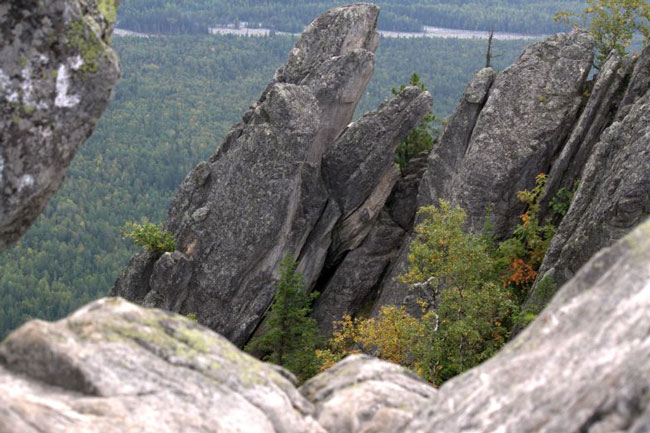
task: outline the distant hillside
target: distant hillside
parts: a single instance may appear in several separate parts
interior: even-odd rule
[[[221,24],[246,22],[281,31],[300,32],[314,17],[336,5],[351,3],[351,1],[275,0],[271,2],[259,0],[179,0],[130,0],[121,4],[118,19],[118,27],[135,31],[166,34],[205,33],[209,27]],[[380,30],[420,31],[423,25],[474,30],[490,30],[536,34],[552,33],[562,29],[552,21],[553,14],[561,9],[572,10],[584,9],[585,2],[574,0],[544,0],[532,2],[523,0],[378,0],[373,2],[382,7],[379,25]]]

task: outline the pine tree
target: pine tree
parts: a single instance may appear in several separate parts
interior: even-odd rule
[[[433,114],[429,112],[424,118],[409,134],[403,142],[398,145],[395,155],[395,161],[398,165],[401,172],[410,160],[422,152],[430,150],[437,136],[437,131],[433,131],[433,122],[437,120]],[[414,72],[409,81],[409,86],[414,86],[419,87],[422,91],[427,91],[425,84],[420,81],[420,76]],[[406,85],[402,85],[397,89],[393,88],[392,92],[395,96],[405,89]]]
[[[319,372],[319,363],[314,351],[318,342],[318,332],[315,320],[309,317],[312,303],[318,295],[315,291],[309,295],[301,275],[296,272],[296,262],[293,256],[287,255],[280,264],[281,272],[280,280],[275,287],[276,292],[274,301],[268,313],[266,325],[266,332],[261,336],[254,338],[246,347],[247,351],[252,352],[263,353],[262,359],[284,367],[294,373],[301,382]]]

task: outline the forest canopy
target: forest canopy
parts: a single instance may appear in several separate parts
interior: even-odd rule
[[[314,17],[335,6],[345,5],[352,2],[339,0],[275,0],[271,2],[264,0],[197,0],[179,3],[175,0],[131,0],[120,5],[118,27],[140,32],[165,34],[206,33],[209,27],[246,22],[250,25],[274,29],[280,31],[299,33]],[[559,9],[576,12],[584,8],[584,2],[573,0],[544,0],[532,2],[524,0],[461,0],[452,2],[443,0],[376,0],[372,2],[382,7],[379,29],[418,32],[425,26],[431,26],[475,30],[491,30],[532,34],[546,34],[558,31],[562,28],[551,19]]]

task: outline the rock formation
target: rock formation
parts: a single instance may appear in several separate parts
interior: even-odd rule
[[[568,214],[561,223],[541,268],[539,276],[525,307],[538,311],[544,307],[554,292],[598,251],[624,236],[649,213],[650,196],[647,118],[648,114],[647,95],[650,85],[650,49],[646,48],[640,56],[621,56],[612,52],[593,81],[585,81],[584,69],[589,67],[591,43],[587,35],[576,30],[529,47],[516,64],[491,80],[489,70],[480,71],[466,91],[438,143],[429,156],[428,166],[419,188],[418,206],[436,204],[441,197],[468,210],[471,230],[481,231],[487,208],[491,209],[497,237],[508,237],[524,208],[517,201],[515,192],[532,188],[536,173],[549,173],[540,218],[553,217],[549,204],[561,187],[571,189],[576,182],[581,181]],[[373,314],[386,304],[405,305],[415,314],[418,310],[414,301],[427,295],[398,282],[395,277],[406,271],[410,237],[402,245],[399,255],[379,286]],[[544,59],[560,57],[552,68],[543,65]],[[502,124],[498,119],[511,119]]]
[[[255,360],[215,333],[180,315],[140,307],[115,297],[96,301],[56,324],[33,321],[13,332],[0,346],[0,433],[50,432],[114,432],[151,430],[174,432],[397,432],[415,433],[436,431],[453,432],[644,432],[650,428],[650,315],[650,220],[611,247],[598,253],[566,284],[536,321],[492,359],[445,384],[438,392],[401,367],[364,356],[351,356],[297,389],[289,372]]]
[[[108,44],[119,1],[57,0],[42,1],[26,0],[22,1],[3,2],[0,8],[0,251],[12,244],[28,229],[62,183],[67,168],[76,150],[89,136],[111,97],[111,90],[119,76],[117,57]]]
[[[361,245],[384,206],[399,176],[392,159],[396,146],[431,109],[431,96],[417,88],[408,88],[376,110],[350,123],[356,105],[372,73],[374,55],[378,40],[376,25],[379,8],[368,3],[332,9],[313,21],[291,51],[287,64],[278,71],[260,99],[233,129],[210,161],[200,163],[185,179],[171,207],[166,226],[177,238],[177,251],[159,257],[144,251],[133,259],[116,284],[113,293],[142,303],[184,313],[195,313],[200,322],[221,333],[239,345],[243,345],[258,326],[273,297],[273,278],[281,259],[289,253],[297,257],[308,286],[314,288],[322,277],[322,270],[335,268],[348,253]]]
[[[540,269],[540,275],[527,302],[528,307],[538,309],[542,308],[554,292],[548,285],[558,287],[568,280],[594,254],[602,248],[608,246],[626,234],[650,214],[650,113],[650,48],[646,48],[637,61],[626,89],[621,86],[630,75],[629,66],[619,66],[628,74],[614,78],[607,75],[619,75],[608,67],[616,57],[610,57],[603,67],[601,75],[596,82],[595,90],[602,80],[608,83],[608,94],[616,92],[618,99],[611,109],[604,112],[611,118],[617,117],[613,124],[600,135],[598,143],[590,147],[589,158],[580,175],[581,181],[568,212],[558,229]],[[625,95],[616,114],[616,109],[621,96]],[[546,278],[545,284],[540,283]]]

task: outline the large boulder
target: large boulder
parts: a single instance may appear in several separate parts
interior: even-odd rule
[[[371,4],[356,4],[331,10],[312,22],[291,51],[286,65],[279,69],[260,99],[233,129],[209,161],[202,162],[187,176],[173,202],[165,225],[177,239],[176,251],[161,256],[144,251],[134,257],[117,282],[113,293],[144,304],[184,313],[195,313],[200,322],[221,333],[241,347],[258,327],[274,295],[273,287],[280,260],[289,253],[296,257],[310,289],[317,289],[323,269],[338,265],[344,255],[362,245],[388,198],[399,175],[392,160],[396,146],[431,109],[431,95],[411,86],[372,112],[351,123],[352,115],[373,70],[374,52],[378,42],[376,26],[379,9]]]
[[[407,426],[398,430],[407,433],[442,432],[502,432],[506,433],[561,432],[568,433],[591,432],[647,432],[650,428],[650,315],[646,314],[650,306],[650,220],[613,246],[598,253],[559,292],[550,304],[533,323],[494,357],[472,370],[444,384]]]
[[[314,406],[314,416],[323,428],[332,433],[373,433],[398,431],[399,427],[412,418],[419,408],[427,404],[435,394],[435,389],[408,370],[400,366],[363,355],[351,355],[328,370],[305,383],[299,390]]]
[[[113,0],[27,0],[3,2],[0,9],[0,251],[14,243],[31,225],[61,185],[67,168],[78,147],[88,138],[111,97],[111,91],[119,76],[118,60],[109,43],[119,1]]]
[[[313,418],[314,406],[298,392],[290,373],[259,361],[241,352],[224,338],[184,317],[158,310],[142,308],[118,298],[106,298],[87,305],[64,320],[54,323],[32,321],[12,333],[0,346],[0,433],[61,432],[211,432],[326,433]]]

